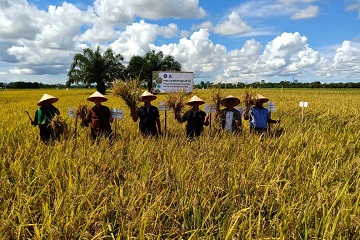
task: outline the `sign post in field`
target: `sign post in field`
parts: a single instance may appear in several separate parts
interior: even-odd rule
[[[121,109],[112,108],[111,111],[111,117],[115,120],[114,127],[114,138],[116,139],[117,123],[117,119],[122,120],[124,117],[124,111],[125,110]]]
[[[299,106],[302,108],[302,122],[304,119],[304,110],[307,106],[308,108],[308,102],[299,102]]]
[[[167,112],[168,110],[169,112],[170,108],[166,103],[167,102],[162,101],[160,103],[159,101],[158,110],[160,111],[164,111],[165,116],[164,119],[164,132],[166,131],[167,125]]]

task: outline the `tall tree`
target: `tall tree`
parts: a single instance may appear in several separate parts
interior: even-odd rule
[[[96,83],[97,89],[100,93],[104,94],[106,90],[105,84],[112,81],[116,78],[120,78],[124,70],[124,65],[119,61],[123,61],[123,56],[120,54],[116,54],[109,48],[102,54],[101,54],[99,46],[95,52],[89,48],[84,49],[82,54],[75,54],[73,62],[68,73],[68,78],[67,85],[80,82],[88,84]]]
[[[152,71],[181,71],[181,64],[176,61],[174,57],[170,55],[164,56],[163,51],[156,52],[155,50],[151,50],[142,57],[140,56],[133,56],[130,60],[127,69],[128,75],[132,77],[135,76],[139,76],[141,80],[147,81],[148,85],[148,90],[151,91],[152,85]]]

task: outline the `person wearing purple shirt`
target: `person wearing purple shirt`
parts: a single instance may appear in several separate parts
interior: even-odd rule
[[[244,116],[245,121],[250,119],[250,130],[257,133],[266,133],[268,128],[268,124],[274,123],[276,124],[280,123],[280,120],[274,120],[270,118],[270,114],[268,110],[268,109],[263,107],[263,104],[267,102],[269,99],[259,94],[257,94],[257,99],[254,107],[253,107],[249,110],[250,109],[245,109]]]

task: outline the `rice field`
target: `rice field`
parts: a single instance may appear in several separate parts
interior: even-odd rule
[[[129,109],[121,99],[108,93],[108,100],[104,105],[125,110],[125,119],[113,122],[112,129],[116,132],[115,141],[111,142],[104,140],[94,145],[90,138],[90,129],[67,117],[67,108],[86,104],[93,106],[86,100],[95,90],[10,90],[0,92],[1,115],[0,120],[0,239],[360,239],[360,120],[360,90],[290,89],[255,89],[256,93],[269,97],[275,104],[277,111],[271,114],[273,119],[282,119],[279,127],[272,126],[270,136],[262,137],[249,133],[249,123],[243,120],[243,132],[238,136],[219,132],[216,123],[212,121],[211,128],[207,127],[203,136],[192,142],[187,142],[185,136],[185,124],[179,124],[171,111],[160,113],[164,135],[157,139],[143,139],[138,130],[138,123],[132,122]],[[33,117],[39,100],[45,92],[61,99],[55,104],[67,122],[72,134],[49,146],[42,144],[39,138],[39,129],[31,125],[25,110]],[[211,96],[210,90],[195,90],[195,94],[208,102]],[[224,90],[224,96],[231,95],[241,98],[244,89]],[[304,120],[299,104],[303,100],[310,104],[304,111]],[[160,94],[153,104],[157,106],[166,96]]]

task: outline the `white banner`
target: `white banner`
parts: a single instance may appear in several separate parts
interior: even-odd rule
[[[154,86],[155,84],[153,91],[155,93],[160,93],[177,92],[180,90],[182,90],[187,93],[191,93],[193,88],[193,84],[194,74],[193,72],[165,72],[156,71],[152,72],[152,79]]]
[[[112,118],[116,119],[120,119],[120,120],[124,118],[124,110],[122,109],[118,109],[112,108],[111,110],[111,114]]]

